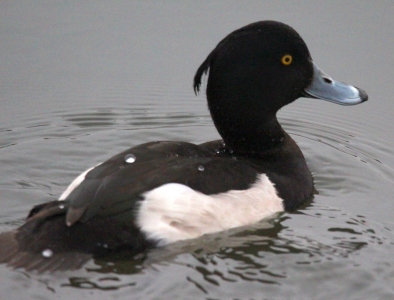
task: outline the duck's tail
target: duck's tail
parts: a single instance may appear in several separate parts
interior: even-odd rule
[[[18,239],[18,230],[7,232],[0,234],[0,263],[4,263],[13,268],[22,268],[28,271],[35,270],[42,272],[48,271],[52,272],[78,269],[90,259],[92,255],[87,253],[71,252],[65,252],[59,253],[53,252],[50,248],[44,249],[41,252],[29,251],[29,249],[24,249]]]
[[[33,208],[24,224],[18,229],[0,234],[0,263],[5,263],[10,267],[41,271],[58,271],[78,269],[94,256],[106,254],[111,251],[124,250],[130,250],[130,255],[140,252],[149,246],[141,232],[132,224],[123,224],[110,217],[96,217],[84,223],[78,222],[71,226],[66,226],[65,217],[68,208],[60,201],[53,201]]]

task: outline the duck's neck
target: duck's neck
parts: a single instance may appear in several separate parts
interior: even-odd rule
[[[286,134],[280,125],[277,120],[276,114],[279,109],[289,102],[283,95],[275,93],[276,88],[270,88],[270,85],[264,86],[253,80],[257,75],[252,77],[236,76],[238,73],[242,74],[241,70],[237,73],[231,72],[227,73],[223,72],[219,75],[215,72],[210,73],[207,89],[207,99],[212,118],[218,131],[222,137],[228,149],[238,152],[263,152],[279,145],[285,139]]]
[[[261,153],[276,147],[280,147],[284,142],[288,135],[287,135],[278,122],[275,113],[273,115],[260,122],[251,122],[251,120],[244,120],[240,121],[236,124],[228,120],[224,122],[214,122],[224,140],[226,149],[227,149],[236,153]]]

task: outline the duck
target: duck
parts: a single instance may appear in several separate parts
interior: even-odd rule
[[[168,244],[252,224],[286,211],[294,211],[313,197],[314,189],[313,179],[303,154],[294,140],[280,125],[276,115],[280,109],[301,97],[320,99],[343,105],[355,105],[367,101],[368,95],[364,90],[335,80],[321,70],[312,59],[306,43],[293,28],[281,22],[267,20],[253,23],[232,32],[220,41],[199,67],[194,77],[194,93],[199,94],[203,76],[207,76],[206,95],[209,111],[215,126],[222,139],[198,144],[175,141],[159,141],[149,142],[130,148],[83,172],[68,186],[59,199],[32,207],[24,224],[18,228],[0,234],[0,262],[14,268],[42,271],[68,270],[80,268],[92,257],[127,251],[132,257],[153,247],[163,247]]]

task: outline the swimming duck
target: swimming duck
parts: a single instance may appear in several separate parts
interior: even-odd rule
[[[99,255],[114,251],[127,250],[133,255],[153,246],[166,244],[253,223],[282,211],[290,211],[296,209],[311,198],[313,193],[313,180],[303,155],[296,143],[281,127],[276,116],[279,109],[300,97],[307,97],[326,100],[343,105],[354,105],[365,101],[369,98],[364,90],[336,81],[319,69],[312,59],[306,44],[297,32],[289,26],[275,21],[260,21],[235,30],[223,39],[208,56],[198,69],[194,78],[194,92],[200,92],[202,76],[209,72],[206,93],[210,113],[222,140],[212,141],[198,145],[185,142],[151,142],[133,147],[84,172],[75,179],[58,200],[36,206],[30,211],[25,224],[13,231],[0,234],[0,261],[11,266],[42,271],[78,268],[93,255]]]

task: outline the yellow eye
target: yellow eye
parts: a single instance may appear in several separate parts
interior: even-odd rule
[[[292,63],[293,57],[289,54],[285,54],[287,55],[284,55],[281,59],[282,64],[286,66],[290,65]]]

